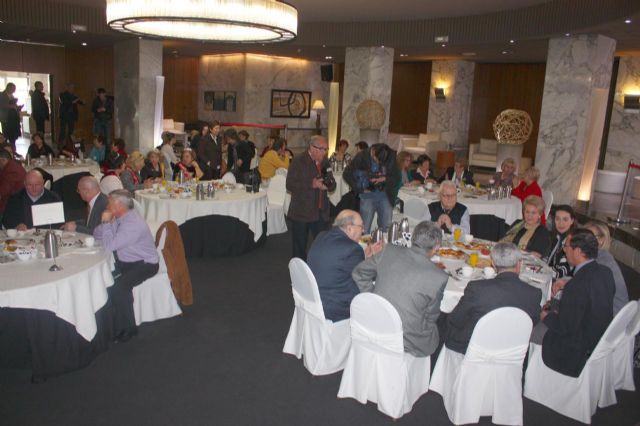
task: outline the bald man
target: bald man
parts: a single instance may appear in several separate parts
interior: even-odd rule
[[[10,197],[7,204],[3,217],[3,225],[8,229],[14,228],[18,230],[26,230],[33,227],[31,206],[59,202],[61,201],[58,195],[44,188],[44,179],[41,173],[36,170],[32,170],[25,175],[24,188]],[[56,224],[51,225],[56,226]]]
[[[350,302],[360,292],[352,278],[352,272],[355,267],[366,258],[382,250],[382,242],[367,246],[365,250],[358,244],[363,232],[363,221],[359,213],[352,210],[343,210],[338,214],[331,230],[320,233],[313,242],[308,255],[307,262],[316,279],[321,297],[325,318],[334,321],[344,320],[350,317]]]
[[[78,182],[77,190],[82,200],[86,202],[88,206],[86,217],[80,220],[68,222],[65,223],[64,230],[71,232],[81,232],[87,234],[92,234],[95,227],[101,223],[102,214],[107,206],[108,201],[108,197],[101,192],[100,185],[94,176],[86,176],[81,178]]]

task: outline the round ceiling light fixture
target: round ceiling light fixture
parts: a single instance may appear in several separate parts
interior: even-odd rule
[[[283,2],[271,0],[106,0],[106,23],[115,30],[140,36],[180,39],[187,39],[229,43],[266,43],[293,40],[297,35],[298,16],[295,8]]]

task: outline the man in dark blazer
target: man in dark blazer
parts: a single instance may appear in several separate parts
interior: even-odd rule
[[[531,286],[519,279],[521,263],[521,255],[519,249],[513,243],[498,243],[492,248],[491,256],[492,262],[499,274],[494,278],[469,282],[459,303],[448,316],[445,344],[447,348],[460,353],[465,354],[475,326],[484,315],[496,309],[504,307],[514,307],[522,310],[531,317],[534,325],[538,322],[541,309],[542,294],[540,290]]]
[[[474,181],[472,172],[467,168],[467,162],[465,158],[460,158],[455,161],[454,167],[449,167],[446,171],[444,175],[439,179],[439,183],[445,180],[450,180],[454,182],[458,187],[461,182],[465,185],[474,185]]]
[[[87,234],[93,234],[93,230],[100,224],[103,211],[107,208],[108,197],[101,192],[99,184],[95,177],[91,176],[86,176],[81,178],[78,182],[77,190],[81,197],[87,204],[87,216],[83,219],[65,223],[64,228],[66,231],[75,232],[75,231]]]
[[[32,211],[31,206],[59,202],[61,201],[57,194],[44,188],[44,179],[41,173],[36,170],[32,170],[26,174],[24,188],[11,196],[8,200],[3,217],[3,224],[7,229],[12,228],[19,230],[26,230],[33,227]],[[52,226],[57,226],[57,224],[52,224]]]
[[[322,135],[311,136],[307,152],[294,158],[289,167],[286,182],[286,188],[291,194],[291,200],[288,212],[288,216],[292,224],[292,256],[306,260],[306,252],[309,230],[314,238],[322,231],[326,229],[329,218],[329,202],[327,191],[335,191],[336,183],[333,177],[327,156],[328,146],[327,140]]]
[[[365,250],[358,243],[363,231],[363,222],[360,214],[352,210],[343,210],[338,215],[331,230],[320,233],[314,241],[310,249],[307,262],[315,277],[322,302],[325,318],[334,322],[350,318],[350,302],[360,292],[352,277],[353,269],[367,257],[378,252],[382,249],[382,242],[367,246]]]
[[[542,357],[546,366],[560,373],[573,377],[578,377],[592,352],[613,318],[613,299],[615,292],[615,283],[610,269],[597,263],[598,245],[597,239],[591,231],[584,229],[571,231],[563,246],[569,264],[575,267],[573,277],[568,281],[554,283],[552,294],[562,293],[557,310],[545,308],[541,314],[542,323],[535,328],[539,329],[543,324],[547,329],[542,340]]]
[[[34,86],[35,88],[31,95],[32,116],[36,124],[37,133],[38,132],[45,134],[45,121],[49,121],[50,115],[49,106],[44,93],[44,86],[42,82],[36,81]]]

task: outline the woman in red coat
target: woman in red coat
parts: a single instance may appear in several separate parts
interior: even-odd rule
[[[512,195],[517,197],[523,202],[528,196],[534,195],[542,198],[542,191],[537,181],[540,176],[540,170],[532,166],[523,172],[521,176],[522,178],[518,186],[513,189]],[[543,214],[541,221],[543,225],[546,225],[546,219]]]

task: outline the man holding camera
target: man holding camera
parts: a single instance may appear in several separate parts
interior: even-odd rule
[[[328,145],[327,140],[322,135],[311,136],[307,153],[296,157],[290,165],[287,177],[286,188],[291,194],[291,201],[288,216],[292,224],[292,257],[297,257],[306,260],[306,251],[309,231],[311,231],[314,239],[319,233],[327,228],[329,217],[329,202],[327,191],[335,191],[336,183],[327,157]]]

